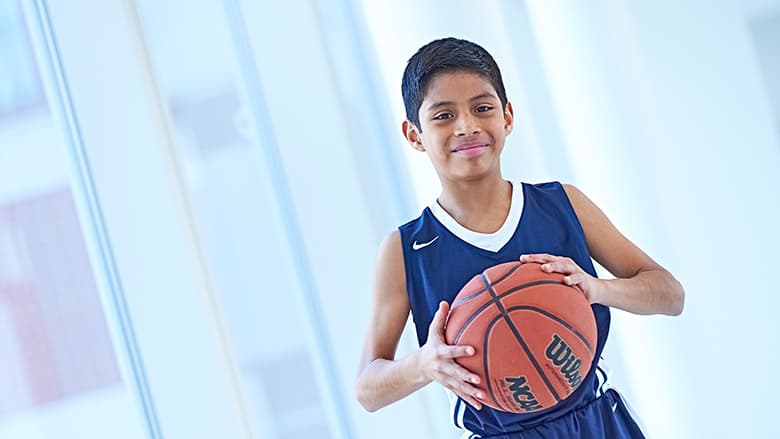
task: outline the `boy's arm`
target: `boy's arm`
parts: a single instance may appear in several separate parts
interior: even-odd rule
[[[520,260],[526,262],[539,262],[545,264],[542,268],[548,271],[566,274],[565,281],[570,284],[579,284],[588,297],[591,303],[598,303],[638,314],[659,314],[678,315],[682,312],[684,301],[684,291],[682,285],[667,271],[619,232],[603,212],[575,186],[564,185],[565,190],[583,228],[589,252],[594,259],[618,279],[598,279],[590,276],[568,258],[546,255],[525,255]]]
[[[363,407],[372,412],[403,398],[433,381],[437,381],[479,409],[481,405],[475,398],[479,391],[465,380],[478,378],[452,360],[457,357],[471,355],[473,348],[465,346],[449,346],[444,343],[444,325],[448,310],[446,303],[441,304],[430,326],[428,340],[424,346],[398,361],[394,359],[400,337],[410,312],[401,244],[400,233],[396,230],[381,244],[374,275],[372,309],[356,379],[356,397]]]

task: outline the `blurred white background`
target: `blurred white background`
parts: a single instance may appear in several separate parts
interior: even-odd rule
[[[779,295],[777,287],[780,213],[780,0],[654,1],[631,0],[563,1],[290,0],[286,2],[149,0],[0,0],[0,438],[269,438],[455,438],[443,392],[434,386],[370,415],[353,398],[353,381],[369,306],[369,285],[377,245],[391,230],[419,214],[438,195],[439,185],[426,157],[407,148],[399,128],[404,115],[399,83],[407,59],[423,44],[446,35],[470,39],[490,50],[501,68],[517,120],[502,161],[506,178],[531,182],[559,180],[576,184],[606,212],[619,229],[680,279],[687,291],[682,317],[639,317],[615,310],[607,353],[615,385],[627,395],[652,438],[780,437],[775,411]],[[416,348],[410,326],[398,352],[403,355]]]

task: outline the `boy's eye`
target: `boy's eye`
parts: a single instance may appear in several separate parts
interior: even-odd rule
[[[478,112],[486,112],[492,110],[493,108],[492,106],[482,105],[480,106],[478,106],[476,110]]]
[[[449,113],[441,113],[436,115],[432,118],[435,120],[443,120],[451,118],[453,116]]]

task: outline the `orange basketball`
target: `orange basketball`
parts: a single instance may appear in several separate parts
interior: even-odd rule
[[[591,367],[597,342],[597,327],[592,309],[580,288],[565,285],[561,274],[544,272],[538,263],[509,262],[494,266],[475,276],[463,287],[452,303],[446,326],[445,336],[448,344],[474,346],[476,355],[458,358],[456,362],[481,377],[478,387],[486,394],[485,404],[496,409],[518,413],[529,413],[552,407],[572,394],[579,386]]]

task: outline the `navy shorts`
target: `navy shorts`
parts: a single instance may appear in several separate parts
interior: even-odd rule
[[[604,394],[585,406],[560,417],[531,428],[520,431],[487,436],[474,436],[476,437],[496,439],[544,439],[557,438],[564,439],[577,438],[600,439],[627,439],[646,438],[639,426],[632,416],[624,401],[616,390],[609,388]]]

